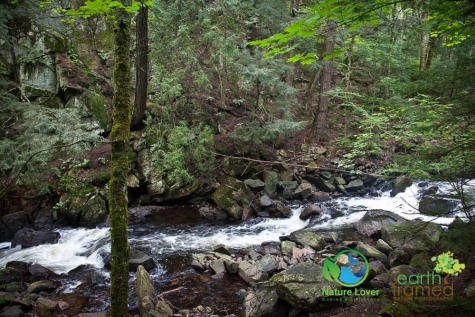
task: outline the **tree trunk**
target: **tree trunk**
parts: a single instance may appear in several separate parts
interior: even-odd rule
[[[148,7],[143,6],[139,10],[136,20],[136,43],[137,47],[136,66],[136,87],[132,122],[132,126],[136,125],[141,122],[144,116],[147,100],[148,72]]]
[[[329,98],[326,94],[331,88],[331,82],[333,70],[333,58],[330,58],[328,61],[324,62],[322,80],[320,88],[319,104],[315,114],[314,113],[313,131],[312,135],[322,141],[326,141],[326,133],[327,117]],[[332,55],[334,51],[335,41],[334,37],[336,32],[336,26],[337,26],[335,21],[329,21],[327,26],[325,44],[324,54],[322,56]]]
[[[430,37],[429,42],[429,49],[426,64],[426,70],[429,70],[431,65],[432,60],[435,52],[436,46],[437,37]]]
[[[421,32],[420,56],[420,65],[419,67],[421,71],[425,71],[428,70],[428,52],[430,37],[430,30],[425,30],[424,28]],[[427,20],[428,16],[428,12],[423,12],[422,15],[423,23]]]
[[[321,69],[319,68],[315,70],[314,74],[308,84],[308,85],[307,89],[303,98],[303,105],[305,109],[305,111],[308,111],[308,109],[312,104],[315,89],[319,80],[320,80]]]
[[[110,292],[111,296],[110,317],[127,317],[128,280],[129,276],[128,267],[129,253],[130,253],[127,235],[128,217],[128,207],[126,181],[126,175],[129,167],[127,155],[129,151],[129,130],[131,122],[131,113],[132,107],[130,99],[130,61],[129,54],[131,34],[130,29],[130,15],[123,9],[118,9],[116,16],[116,27],[114,36],[115,46],[115,65],[113,78],[114,82],[114,96],[113,125],[110,137],[112,142],[111,151],[111,176],[109,184],[109,210],[111,233],[111,285]],[[121,0],[126,6],[126,0]]]

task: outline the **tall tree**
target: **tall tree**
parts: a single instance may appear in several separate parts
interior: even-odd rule
[[[110,139],[112,143],[111,152],[111,177],[109,185],[109,211],[111,227],[111,304],[110,313],[111,317],[127,316],[128,274],[129,247],[127,231],[128,221],[128,201],[126,183],[126,177],[129,166],[128,162],[129,142],[129,128],[131,124],[131,113],[132,107],[130,99],[130,60],[129,56],[131,35],[130,26],[130,14],[123,8],[118,8],[116,15],[116,27],[114,35],[115,51],[115,65],[113,78],[114,82],[113,123]],[[130,1],[120,0],[124,6],[130,5]]]
[[[144,116],[147,99],[148,75],[148,6],[142,6],[139,10],[136,19],[136,45],[137,49],[136,62],[136,86],[132,122],[132,126],[136,125],[141,122]]]

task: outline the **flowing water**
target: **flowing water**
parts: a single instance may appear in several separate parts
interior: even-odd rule
[[[305,221],[298,219],[303,206],[293,205],[290,218],[278,219],[265,218],[251,220],[246,222],[211,221],[200,218],[197,207],[186,206],[162,208],[144,221],[129,226],[129,240],[132,248],[138,249],[152,255],[159,267],[151,272],[156,288],[161,292],[183,286],[187,291],[168,295],[176,307],[190,308],[201,304],[213,306],[221,312],[241,314],[242,290],[248,286],[236,276],[225,275],[222,279],[215,279],[210,275],[196,273],[190,266],[190,254],[209,250],[212,246],[222,243],[236,250],[260,245],[264,242],[279,242],[279,237],[304,228],[319,231],[335,231],[341,234],[353,232],[353,224],[361,218],[368,209],[383,209],[392,211],[407,219],[423,219],[446,225],[453,221],[454,214],[449,217],[438,218],[421,215],[417,209],[420,188],[414,185],[395,197],[390,197],[388,192],[379,197],[343,197],[321,204],[324,213],[318,217]],[[107,278],[109,273],[104,268],[104,262],[101,254],[110,249],[110,233],[108,227],[95,229],[69,229],[59,230],[61,237],[58,243],[53,245],[43,245],[27,249],[9,248],[9,244],[0,244],[0,267],[4,267],[9,261],[21,261],[38,263],[58,273],[66,273],[81,265],[88,265]],[[73,292],[80,282],[70,280],[62,289],[63,293]],[[438,184],[441,189],[448,190],[447,185]],[[91,312],[105,307],[90,307]]]

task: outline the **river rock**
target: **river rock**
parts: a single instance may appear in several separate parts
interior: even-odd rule
[[[152,282],[149,274],[143,266],[139,265],[137,269],[137,273],[135,282],[135,286],[137,295],[138,306],[141,317],[171,317],[173,314],[173,310],[164,302],[158,299],[157,295]]]
[[[210,262],[210,267],[212,271],[216,274],[222,274],[226,272],[226,270],[224,262],[222,259],[218,259]]]
[[[407,276],[418,273],[417,269],[408,265],[401,265],[393,267],[389,271],[389,275],[390,283],[397,283],[397,278],[398,276],[403,274]]]
[[[397,177],[396,180],[393,181],[393,188],[390,193],[390,196],[393,197],[400,193],[403,193],[406,189],[412,185],[412,181],[410,178],[403,176],[399,176],[401,177]]]
[[[310,183],[315,185],[316,188],[322,191],[327,192],[333,192],[335,191],[335,187],[332,183],[328,181],[324,181],[322,178],[314,176],[307,176],[306,178]]]
[[[407,222],[388,225],[384,225],[381,229],[382,237],[392,248],[401,248],[411,255],[419,252],[428,251],[431,246],[438,242],[443,231],[442,227],[438,224],[423,222],[425,221],[410,221],[412,222]]]
[[[322,213],[322,209],[318,206],[314,204],[309,204],[311,205],[306,206],[302,212],[299,216],[300,219],[302,220],[306,220],[313,216],[319,215]]]
[[[360,179],[356,179],[351,181],[345,187],[346,190],[349,191],[356,191],[360,190],[364,188],[364,184],[362,180]]]
[[[287,255],[292,255],[292,250],[295,246],[296,248],[296,243],[291,241],[285,240],[281,242],[281,250],[282,254]]]
[[[30,222],[30,218],[29,214],[25,211],[22,211],[14,213],[5,216],[0,219],[0,242],[10,242],[18,231],[26,227]]]
[[[257,266],[259,269],[265,272],[269,275],[271,275],[276,269],[276,262],[275,257],[269,254],[266,254],[258,261]]]
[[[264,272],[257,266],[246,261],[243,261],[239,263],[238,275],[245,281],[250,285],[254,285],[259,282],[262,282],[268,279],[268,274]]]
[[[375,210],[369,210],[355,225],[356,230],[360,233],[366,236],[372,237],[376,237],[380,236],[380,231],[382,226],[388,224],[392,224],[397,223],[406,222],[406,220],[400,216],[392,212],[384,210],[377,209]]]
[[[388,261],[390,266],[393,267],[400,265],[407,264],[409,264],[410,259],[410,255],[403,250],[401,249],[396,249],[389,254]]]
[[[259,201],[259,205],[262,207],[267,207],[272,205],[272,200],[266,195],[264,195],[260,197]]]
[[[44,291],[45,292],[50,293],[57,289],[59,285],[51,281],[47,280],[42,280],[31,283],[28,287],[27,292],[30,293],[39,293]]]
[[[328,193],[320,191],[316,191],[318,192],[313,193],[313,201],[316,202],[321,202],[330,201],[331,199],[330,195]]]
[[[308,198],[308,197],[312,196],[312,185],[309,183],[301,183],[296,189],[294,192],[294,196],[304,199]]]
[[[12,248],[18,246],[16,245],[21,245],[21,248],[24,249],[44,244],[54,244],[59,241],[60,235],[58,232],[51,231],[37,230],[39,231],[24,228],[16,233],[11,243]]]
[[[3,317],[18,317],[25,316],[25,313],[20,305],[11,305],[13,306],[8,306],[4,308],[0,311],[0,316]]]
[[[276,274],[272,277],[270,281],[275,284],[278,297],[284,300],[294,308],[309,311],[313,311],[318,308],[322,298],[322,288],[326,288],[330,289],[341,288],[337,283],[328,281],[324,278],[322,267],[310,261],[309,262],[299,263],[289,269]]]
[[[380,289],[387,288],[389,287],[390,277],[389,273],[383,273],[376,276],[372,279],[370,280],[369,285],[371,287],[375,289]]]
[[[298,182],[296,181],[284,180],[277,182],[277,187],[282,190],[284,190],[288,189],[293,190],[297,188],[298,186]]]
[[[409,263],[410,266],[414,267],[419,268],[426,271],[431,271],[431,269],[433,269],[434,264],[431,260],[431,256],[426,252],[419,252],[421,253],[416,253],[411,259]]]
[[[275,203],[275,207],[279,213],[280,212],[284,217],[290,217],[292,211],[290,207],[289,206],[285,206],[283,202],[278,201]]]
[[[232,254],[230,250],[226,245],[222,244],[217,244],[219,245],[215,245],[212,249],[213,252],[216,252],[227,255],[231,255]]]
[[[369,262],[369,268],[368,279],[371,279],[378,275],[389,272],[381,261],[377,260],[378,261],[373,261]]]
[[[264,171],[264,181],[265,183],[264,192],[269,195],[272,195],[276,190],[277,189],[278,175],[276,172],[272,171]]]
[[[264,190],[265,183],[262,181],[258,179],[248,179],[244,180],[244,182],[252,191],[256,193],[261,191]]]
[[[156,265],[151,256],[139,250],[131,249],[130,253],[129,266],[129,271],[136,271],[138,268],[138,266],[142,266],[148,271],[149,271],[156,267]]]
[[[41,298],[38,298],[35,304],[36,310],[37,315],[40,317],[53,317],[57,315],[59,311],[59,303],[55,301],[51,300],[47,298],[39,297]]]
[[[326,245],[324,238],[314,233],[307,230],[301,230],[293,232],[288,236],[283,238],[292,241],[303,246],[309,246],[315,250],[318,251],[323,249]]]
[[[374,259],[378,260],[385,261],[387,260],[387,256],[385,254],[373,247],[361,242],[360,242],[356,245],[355,250],[360,251],[363,255],[369,259],[373,258]]]
[[[244,300],[245,314],[246,317],[256,317],[268,315],[272,313],[273,309],[277,302],[278,298],[276,290],[273,283],[265,282],[257,284],[254,288],[249,289],[246,295]]]
[[[382,239],[378,239],[376,242],[376,249],[377,249],[382,252],[386,254],[389,254],[392,250],[393,252],[393,248],[383,240]]]
[[[242,219],[243,212],[243,208],[251,203],[254,198],[254,194],[245,183],[231,177],[227,176],[223,176],[220,180],[220,184],[212,195],[211,198],[215,203],[231,217],[237,220]]]
[[[425,195],[420,200],[418,209],[421,214],[432,215],[432,216],[443,215],[451,212],[455,210],[457,206],[460,202],[460,200],[453,199],[449,199],[441,197],[433,196],[429,195]]]

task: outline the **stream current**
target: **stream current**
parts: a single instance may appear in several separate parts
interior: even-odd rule
[[[247,286],[238,276],[227,275],[223,278],[215,279],[210,275],[195,272],[190,266],[190,253],[206,252],[217,244],[224,244],[235,250],[257,247],[263,243],[279,241],[279,237],[301,229],[312,229],[317,232],[334,231],[345,237],[354,234],[353,225],[370,209],[383,209],[392,211],[407,219],[420,219],[446,225],[450,224],[456,215],[463,218],[463,214],[454,214],[449,217],[436,218],[419,214],[417,209],[421,188],[415,185],[395,197],[390,197],[389,192],[385,192],[379,197],[342,197],[320,204],[323,210],[323,214],[305,221],[298,219],[303,206],[293,205],[291,217],[287,218],[256,218],[245,222],[213,221],[200,218],[197,206],[176,206],[162,208],[140,223],[130,223],[128,235],[131,247],[145,252],[152,256],[158,267],[150,273],[159,293],[182,286],[184,290],[168,298],[176,306],[182,308],[191,308],[201,304],[212,306],[221,312],[242,315],[242,295]],[[22,250],[18,247],[11,249],[9,243],[0,243],[0,269],[11,261],[33,262],[48,268],[56,273],[67,273],[81,265],[92,267],[108,281],[109,273],[104,267],[104,261],[101,255],[110,249],[110,233],[108,228],[85,229],[84,228],[56,230],[62,235],[57,244],[43,245]],[[80,282],[69,279],[57,293],[73,293]],[[107,309],[107,303],[99,305],[85,309],[91,311],[99,311]],[[445,184],[436,184],[444,192],[449,191],[449,186]],[[131,272],[131,284],[135,276]]]

